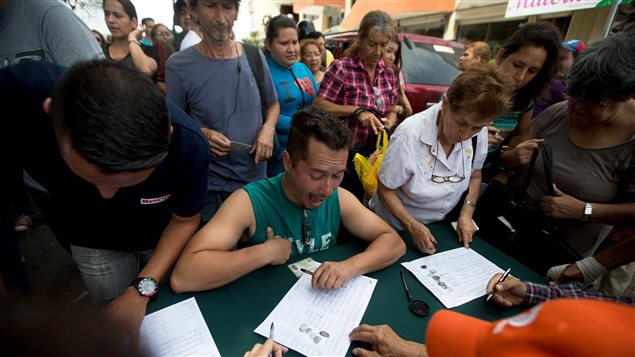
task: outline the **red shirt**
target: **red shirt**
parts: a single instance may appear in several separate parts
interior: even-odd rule
[[[385,66],[384,61],[380,60],[376,67],[375,83],[371,86],[369,73],[364,69],[359,53],[352,57],[346,57],[334,60],[325,73],[318,92],[317,96],[336,104],[349,105],[374,109],[384,117],[388,114],[390,105],[395,105],[398,101],[398,88],[397,79],[392,69]],[[366,141],[371,132],[371,127],[363,127],[358,120],[352,117],[344,117],[345,122],[354,134],[354,145]]]

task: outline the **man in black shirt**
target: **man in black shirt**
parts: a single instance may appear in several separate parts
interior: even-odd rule
[[[5,113],[0,148],[1,161],[9,167],[20,165],[48,191],[46,209],[41,213],[58,239],[68,244],[91,296],[96,302],[109,303],[108,311],[115,317],[127,321],[135,343],[148,300],[157,292],[158,285],[198,226],[207,188],[207,171],[210,150],[206,140],[192,120],[176,106],[168,102],[151,81],[138,71],[117,63],[102,61],[78,63],[69,69],[47,62],[30,62],[0,70],[0,105]]]

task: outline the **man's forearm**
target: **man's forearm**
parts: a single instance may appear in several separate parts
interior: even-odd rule
[[[631,262],[635,260],[635,233],[624,240],[595,254],[594,257],[598,262],[608,270],[611,270]],[[621,229],[618,227],[614,227],[614,229]]]
[[[264,118],[264,125],[268,125],[270,126],[275,130],[280,113],[280,107],[277,101],[276,103],[271,103],[267,105],[266,110],[266,118]]]
[[[390,232],[385,232],[372,241],[365,251],[354,256],[344,261],[354,267],[355,276],[372,272],[382,269],[396,262],[399,258],[405,254],[406,248],[404,243],[397,233]]]
[[[264,243],[251,246],[236,250],[225,251],[221,250],[205,250],[190,252],[185,252],[178,262],[171,277],[171,286],[174,291],[178,293],[194,291],[201,291],[213,289],[227,284],[259,268],[268,264],[269,255],[264,249]]]
[[[174,215],[164,230],[151,258],[139,274],[139,276],[147,277],[151,277],[158,281],[162,279],[166,273],[174,263],[189,240],[194,234],[198,228],[200,220],[200,213],[194,216],[186,218],[175,216]]]

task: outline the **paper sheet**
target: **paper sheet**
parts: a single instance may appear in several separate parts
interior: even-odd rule
[[[141,350],[147,352],[152,356],[190,356],[194,355],[221,356],[194,297],[188,299],[145,316],[141,326],[139,345]]]
[[[421,283],[437,297],[446,308],[454,308],[486,294],[486,285],[493,275],[504,271],[472,249],[466,249],[461,247],[455,249],[428,256],[409,262],[402,263],[402,265],[414,274]]]
[[[367,307],[378,280],[363,276],[359,276],[346,282],[344,286],[336,290],[312,290],[311,285],[311,276],[303,274],[264,321],[254,331],[262,336],[269,337],[271,322],[275,324],[275,341],[304,355],[311,356],[341,356],[345,355],[350,345],[348,334],[353,328],[358,326]]]

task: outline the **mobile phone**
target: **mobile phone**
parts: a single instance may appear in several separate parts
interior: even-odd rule
[[[250,150],[251,150],[252,146],[252,145],[235,141],[231,141],[231,146],[233,149]]]

